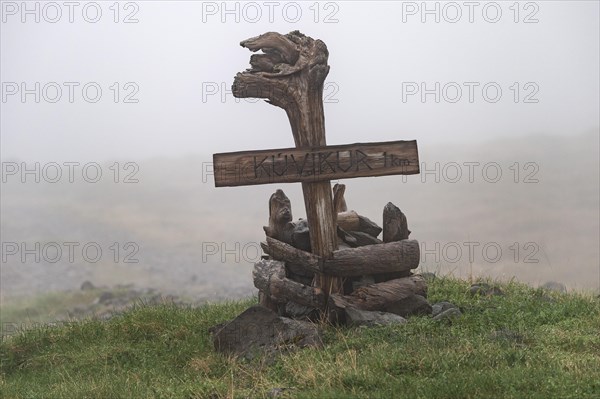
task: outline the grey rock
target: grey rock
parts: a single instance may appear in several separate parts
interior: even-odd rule
[[[282,240],[287,243],[299,249],[310,252],[311,251],[310,238],[310,234],[308,226],[308,223],[306,219],[300,219],[295,222],[289,222],[285,225]]]
[[[567,289],[565,285],[561,283],[553,281],[549,281],[542,285],[541,288],[548,290],[557,292],[562,293],[566,293]]]
[[[380,244],[384,241],[379,240],[378,238],[374,237],[371,235],[364,232],[356,231],[349,231],[346,233],[355,239],[355,241],[354,245],[358,247],[359,246],[364,246],[371,245]]]
[[[86,280],[81,284],[80,289],[83,291],[92,290],[96,288],[91,282]]]
[[[357,239],[341,228],[341,227],[337,226],[337,232],[338,242],[343,243],[353,248],[358,246],[357,245]]]
[[[456,319],[461,317],[462,315],[461,311],[457,308],[450,308],[446,310],[445,310],[433,317],[433,320],[438,321],[452,321]]]
[[[366,217],[361,215],[359,215],[359,230],[364,232],[376,238],[380,234],[383,229]]]
[[[379,311],[369,311],[352,308],[346,308],[345,310],[346,320],[347,324],[357,326],[372,326],[379,325],[402,324],[407,323],[406,319],[398,315],[392,313]]]
[[[243,356],[250,359],[255,352],[263,352],[269,354],[279,351],[284,348],[313,346],[314,347],[322,347],[321,331],[315,324],[281,317],[271,310],[256,304],[245,311],[219,329],[213,329],[213,343],[216,350],[220,352]]]
[[[285,316],[295,319],[317,320],[319,316],[319,311],[315,308],[302,305],[292,301],[288,301],[285,305]]]
[[[419,295],[412,295],[404,299],[393,303],[387,306],[384,311],[392,313],[404,317],[415,315],[424,315],[432,313],[432,306],[423,296]]]
[[[434,317],[447,310],[453,308],[458,309],[458,307],[450,302],[443,301],[437,303],[432,306],[432,316]]]

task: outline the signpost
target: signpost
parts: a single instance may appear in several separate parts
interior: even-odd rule
[[[214,154],[213,159],[215,182],[216,187],[229,186],[239,186],[274,183],[313,182],[362,177],[420,173],[416,141],[394,141],[392,142],[368,143],[310,148],[294,148]]]
[[[242,46],[254,52],[261,50],[265,53],[251,55],[250,63],[252,68],[236,75],[232,89],[234,96],[238,98],[265,98],[269,103],[284,109],[289,117],[296,148],[251,151],[214,154],[215,187],[263,184],[301,182],[310,234],[311,251],[323,260],[330,259],[337,248],[336,220],[333,209],[331,186],[329,180],[362,177],[420,173],[416,141],[400,141],[330,146],[326,145],[322,95],[324,81],[329,71],[327,46],[322,42],[295,31],[285,35],[271,32],[240,42]],[[342,292],[342,278],[320,273],[314,278],[313,285],[323,290],[325,296]]]

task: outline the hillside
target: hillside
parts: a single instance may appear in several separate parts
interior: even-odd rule
[[[431,283],[428,296],[431,303],[446,300],[460,306],[463,316],[451,322],[438,322],[427,316],[412,317],[407,324],[372,328],[345,328],[325,327],[324,349],[300,349],[275,358],[234,359],[214,352],[208,328],[233,317],[252,304],[254,300],[204,305],[196,308],[167,305],[137,307],[107,321],[89,320],[58,327],[36,328],[6,340],[0,346],[0,396],[4,398],[161,398],[364,398],[410,397],[415,398],[597,398],[600,391],[600,335],[600,299],[575,293],[563,294],[536,289],[515,282],[499,285],[506,295],[484,297],[468,295],[469,282],[448,278],[437,278]]]

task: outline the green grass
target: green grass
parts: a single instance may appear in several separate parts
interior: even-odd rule
[[[23,325],[39,323],[45,323],[53,321],[62,316],[65,310],[70,309],[79,304],[86,303],[92,303],[101,291],[100,288],[86,291],[73,291],[57,293],[53,292],[31,297],[20,297],[3,301],[0,314],[0,322],[4,325],[7,323]]]
[[[600,398],[600,300],[584,294],[550,294],[514,282],[502,286],[506,294],[502,297],[472,297],[467,294],[468,282],[445,278],[432,282],[429,293],[430,302],[448,300],[460,306],[465,315],[451,324],[434,322],[430,317],[414,317],[408,324],[391,327],[363,328],[343,328],[325,327],[325,349],[305,349],[282,356],[271,362],[259,357],[249,361],[227,357],[214,352],[207,328],[241,313],[255,300],[208,305],[197,308],[186,308],[164,305],[154,307],[140,306],[107,322],[89,320],[58,328],[42,328],[26,331],[3,342],[0,347],[0,398],[262,398],[271,388],[289,387],[281,397],[302,398],[544,398]],[[494,338],[492,332],[507,328],[518,334],[518,339]]]

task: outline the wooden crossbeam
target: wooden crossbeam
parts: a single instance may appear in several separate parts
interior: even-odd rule
[[[231,186],[241,186],[276,183],[312,182],[365,177],[407,174],[419,174],[418,144],[414,141],[397,141],[373,143],[360,143],[345,145],[304,148],[293,148],[234,152],[213,154],[213,162],[216,187]]]

